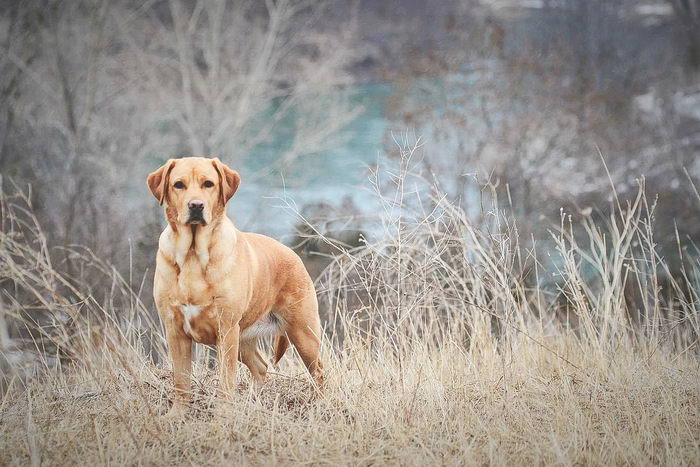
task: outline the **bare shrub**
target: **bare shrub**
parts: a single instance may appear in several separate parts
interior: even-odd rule
[[[380,342],[425,340],[426,335],[439,347],[447,340],[461,343],[477,350],[485,344],[475,336],[492,340],[495,327],[506,342],[515,333],[572,332],[586,345],[597,349],[601,359],[620,346],[651,348],[663,345],[679,351],[694,346],[700,329],[698,318],[698,259],[695,253],[681,248],[685,273],[675,277],[659,252],[654,237],[654,217],[656,206],[648,203],[644,180],[640,178],[637,194],[627,201],[616,198],[615,210],[597,224],[591,215],[573,217],[563,211],[559,228],[551,228],[552,248],[551,253],[520,237],[515,219],[502,209],[495,195],[489,197],[491,204],[484,206],[485,221],[479,226],[435,186],[412,171],[421,166],[416,153],[420,145],[402,147],[400,170],[390,172],[391,183],[381,183],[379,171],[375,173],[374,184],[380,202],[381,232],[376,241],[342,253],[326,271],[324,295],[344,335],[352,334],[360,316],[369,321],[362,328],[381,337]]]
[[[24,378],[45,370],[51,372],[65,364],[84,359],[89,361],[111,347],[146,355],[163,355],[163,342],[153,314],[143,304],[140,298],[142,290],[132,277],[125,279],[110,265],[82,246],[51,247],[33,210],[30,197],[17,190],[12,196],[4,193],[0,196],[0,289],[3,337],[0,350],[4,355],[2,385],[8,384],[16,377]],[[60,261],[72,261],[74,274],[68,274]],[[60,248],[64,254],[56,255],[50,250]]]

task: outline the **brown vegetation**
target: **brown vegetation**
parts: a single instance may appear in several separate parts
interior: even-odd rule
[[[37,364],[5,373],[6,392],[0,404],[0,463],[50,464],[212,464],[249,463],[416,464],[434,463],[501,464],[694,464],[700,454],[698,338],[699,332],[697,285],[699,266],[696,256],[687,256],[684,276],[664,278],[667,265],[655,250],[652,233],[653,206],[647,204],[642,185],[636,198],[619,203],[605,234],[587,218],[580,220],[588,236],[575,238],[568,215],[554,234],[556,247],[548,252],[527,246],[507,217],[493,209],[488,229],[479,229],[470,224],[463,211],[438,194],[404,189],[411,177],[407,162],[396,175],[393,192],[381,191],[380,203],[386,211],[383,235],[349,251],[328,240],[339,253],[317,284],[328,305],[325,350],[328,374],[326,394],[317,399],[298,359],[285,359],[260,392],[254,390],[244,370],[238,396],[229,406],[213,408],[215,383],[210,348],[199,348],[191,414],[183,423],[164,418],[172,388],[160,334],[126,280],[85,252],[71,250],[79,269],[101,275],[108,287],[88,291],[80,289],[80,280],[57,273],[50,263],[41,232],[24,198],[3,198],[1,268],[4,290],[15,287],[4,303],[11,325],[24,328],[24,337],[2,352],[31,352]],[[635,289],[641,299],[632,306],[624,299],[626,290]]]

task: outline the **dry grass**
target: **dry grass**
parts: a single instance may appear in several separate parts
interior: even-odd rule
[[[192,417],[179,425],[162,416],[168,405],[168,373],[137,362],[129,371],[75,372],[48,380],[31,382],[25,390],[5,399],[0,428],[0,463],[89,464],[228,464],[233,461],[257,464],[426,464],[484,463],[507,464],[696,464],[700,423],[697,364],[685,360],[673,362],[659,355],[646,362],[624,354],[615,362],[602,362],[585,354],[569,342],[570,357],[592,377],[582,378],[548,353],[526,341],[518,341],[507,360],[495,353],[477,357],[454,345],[446,345],[442,352],[429,352],[417,346],[415,354],[393,357],[359,349],[348,353],[346,360],[332,364],[326,397],[313,401],[303,370],[297,366],[283,371],[290,376],[272,375],[267,387],[256,395],[243,382],[239,399],[222,414],[207,409],[213,388],[212,378],[199,375]],[[564,338],[556,343],[563,351],[568,345]]]
[[[309,379],[296,356],[288,356],[259,393],[250,387],[246,371],[241,372],[240,396],[230,405],[214,404],[215,371],[208,366],[208,351],[198,353],[191,416],[179,422],[165,418],[171,387],[168,369],[155,364],[147,355],[163,356],[162,341],[150,334],[156,327],[133,291],[138,288],[82,250],[73,249],[72,273],[58,273],[25,198],[5,198],[2,205],[3,223],[0,269],[7,322],[25,325],[24,340],[16,338],[4,355],[34,346],[34,368],[5,372],[6,391],[0,403],[0,464],[263,464],[655,464],[694,465],[700,458],[700,367],[698,363],[698,256],[684,256],[684,270],[672,278],[653,241],[652,213],[641,188],[639,197],[619,206],[601,229],[585,216],[579,225],[565,217],[547,249],[524,248],[514,225],[495,210],[476,228],[460,208],[426,191],[408,190],[410,150],[387,192],[382,189],[383,233],[354,251],[342,251],[319,282],[319,291],[328,312],[324,355],[328,372],[325,396],[314,398]],[[77,285],[87,273],[96,286]]]

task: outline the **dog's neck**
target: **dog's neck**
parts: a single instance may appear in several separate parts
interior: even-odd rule
[[[191,253],[195,254],[202,268],[206,268],[209,262],[210,256],[210,250],[213,238],[218,234],[219,228],[222,222],[222,218],[218,218],[213,222],[209,224],[201,224],[179,225],[172,223],[170,224],[174,237],[174,259],[179,268],[182,268],[187,257]]]

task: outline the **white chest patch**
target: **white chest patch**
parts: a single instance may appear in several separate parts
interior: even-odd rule
[[[194,338],[191,320],[195,319],[200,313],[203,307],[195,305],[181,305],[180,310],[183,315],[183,328],[186,334]]]

